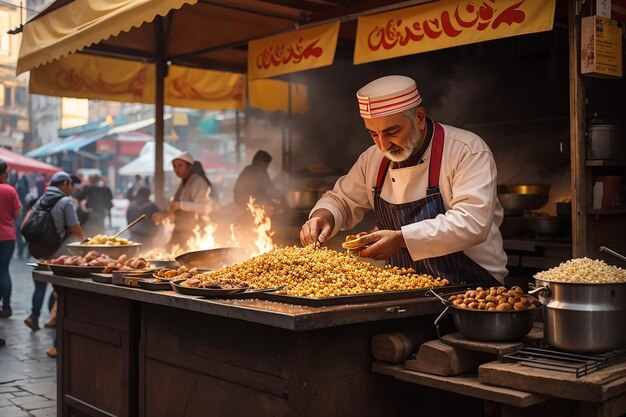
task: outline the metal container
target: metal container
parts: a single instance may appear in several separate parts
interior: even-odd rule
[[[320,194],[316,191],[294,191],[290,192],[287,192],[283,195],[288,206],[293,209],[300,210],[310,209],[314,207],[320,196]]]
[[[498,193],[498,199],[504,210],[506,215],[513,216],[517,216],[522,215],[524,210],[535,210],[541,208],[548,202],[549,196],[550,185],[544,184],[515,184],[513,185],[500,185],[497,187]]]
[[[598,125],[591,125],[588,129],[588,159],[624,159],[624,155],[626,152],[626,145],[625,141],[621,140],[619,127],[615,125],[596,124]]]
[[[452,312],[454,322],[457,329],[462,335],[469,339],[490,342],[499,342],[518,341],[528,334],[532,328],[537,312],[541,310],[541,306],[535,309],[522,310],[516,311],[489,311],[457,308],[449,302],[438,296],[447,307],[434,322],[438,330],[438,324],[448,311]]]
[[[74,255],[82,256],[86,255],[90,251],[95,251],[101,254],[104,254],[116,259],[122,255],[126,255],[128,259],[133,257],[140,251],[142,244],[140,243],[131,243],[124,245],[88,245],[81,242],[66,243],[66,246],[70,253]]]
[[[597,353],[611,350],[626,345],[626,331],[624,331],[626,320],[626,283],[612,284],[585,284],[541,281],[536,279],[538,288],[529,293],[538,295],[539,299],[544,305],[543,316],[545,341],[552,346],[563,351],[578,353]]]
[[[564,232],[566,228],[566,223],[562,217],[554,216],[528,216],[523,218],[526,225],[529,230],[538,235],[547,236],[557,236]]]

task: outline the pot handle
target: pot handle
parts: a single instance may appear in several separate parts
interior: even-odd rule
[[[439,316],[435,319],[434,324],[439,338],[441,338],[440,332],[439,329],[439,323],[448,312],[451,308],[451,307],[452,306],[448,305],[446,307]]]
[[[540,294],[545,297],[547,298],[551,297],[551,291],[549,287],[547,286],[541,286],[529,291],[528,292],[529,295],[533,295]]]

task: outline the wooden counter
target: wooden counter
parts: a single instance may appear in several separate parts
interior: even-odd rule
[[[58,415],[127,416],[174,416],[178,415],[253,416],[267,415],[282,416],[387,416],[402,415],[414,405],[415,396],[406,396],[407,389],[398,389],[397,381],[371,372],[370,340],[373,334],[400,331],[419,332],[424,341],[435,337],[433,319],[442,309],[441,302],[430,299],[413,299],[323,307],[304,307],[257,300],[210,300],[182,295],[172,292],[156,292],[96,283],[88,279],[59,277],[48,272],[34,271],[35,279],[53,283],[59,294],[57,326],[58,350]]]

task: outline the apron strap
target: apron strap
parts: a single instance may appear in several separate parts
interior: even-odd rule
[[[384,181],[384,178],[386,174],[391,163],[391,162],[388,158],[383,156],[383,157],[380,164],[377,176],[376,184],[373,190],[375,192],[381,188]]]
[[[442,160],[443,149],[445,138],[443,127],[438,123],[434,121],[434,131],[432,148],[429,169],[428,188],[431,189],[438,187]]]

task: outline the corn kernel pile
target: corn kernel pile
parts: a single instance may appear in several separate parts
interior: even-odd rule
[[[251,288],[282,288],[278,293],[295,296],[318,298],[335,296],[394,291],[445,286],[449,281],[422,274],[416,274],[415,271],[398,268],[389,268],[384,270],[343,253],[325,248],[315,248],[310,245],[306,247],[288,247],[274,250],[245,261],[209,273],[199,274],[194,277],[204,280],[238,279],[247,282]]]
[[[599,260],[594,260],[586,258],[580,258],[572,259],[546,271],[540,272],[535,275],[536,279],[545,281],[574,283],[587,284],[615,283],[626,283],[626,270],[607,264],[603,261]]]

